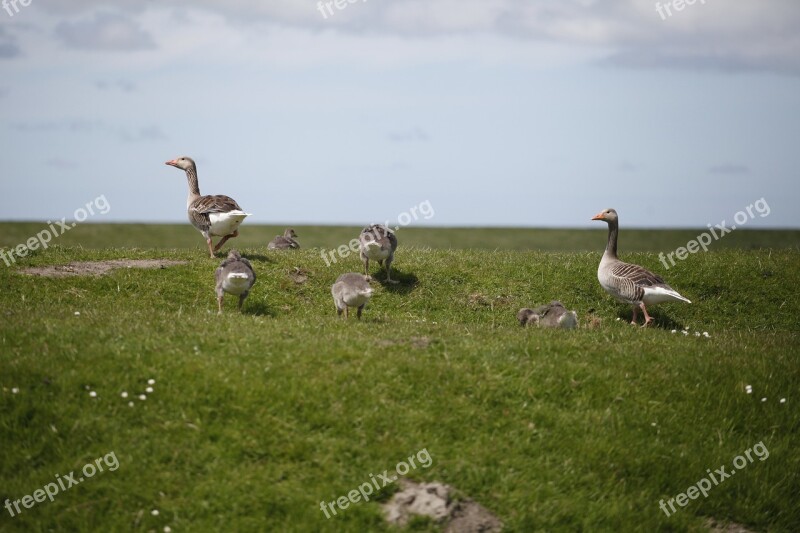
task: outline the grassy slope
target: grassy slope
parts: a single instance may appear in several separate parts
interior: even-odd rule
[[[62,474],[113,450],[121,465],[12,518],[0,507],[0,530],[159,530],[166,524],[179,530],[355,531],[384,530],[376,505],[359,503],[327,521],[319,509],[320,500],[332,500],[424,447],[433,455],[433,466],[411,472],[410,478],[447,481],[494,511],[511,531],[594,530],[678,531],[698,528],[705,516],[734,519],[761,530],[790,531],[800,529],[797,438],[798,310],[799,254],[795,251],[730,251],[695,255],[664,274],[694,305],[666,304],[655,312],[661,328],[638,330],[614,319],[630,312],[604,295],[594,279],[599,253],[428,250],[404,246],[396,258],[401,287],[379,287],[362,323],[336,320],[328,288],[339,273],[359,268],[353,257],[328,269],[314,249],[281,255],[247,247],[260,278],[241,316],[231,298],[222,317],[216,316],[211,277],[217,263],[195,250],[91,250],[56,247],[25,260],[25,264],[54,264],[83,259],[140,258],[187,259],[190,264],[156,271],[118,270],[103,278],[39,279],[1,268],[3,322],[0,326],[0,446],[2,454],[0,501],[28,494]],[[523,330],[513,320],[517,308],[559,298],[583,315],[592,307],[604,321],[599,329],[568,332]],[[657,504],[686,488],[761,440],[771,453],[668,519]],[[155,393],[131,409],[118,393],[140,392],[151,377],[157,380]],[[663,272],[654,254],[631,253],[624,257]],[[709,339],[670,333],[669,328],[684,326],[712,334]],[[288,276],[296,265],[308,270],[309,281],[298,286]],[[85,385],[99,392],[96,399],[89,398]],[[744,384],[753,384],[754,395],[744,394]]]

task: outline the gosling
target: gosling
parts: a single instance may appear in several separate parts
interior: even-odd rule
[[[297,235],[293,228],[287,228],[282,236],[276,236],[268,245],[268,249],[272,250],[279,249],[299,249],[300,247],[299,243],[296,239]]]
[[[567,310],[559,301],[553,301],[549,304],[540,306],[534,309],[524,308],[517,313],[517,319],[521,326],[532,325],[536,325],[539,327],[554,328],[571,329],[578,327],[578,320],[576,312]]]
[[[398,243],[396,236],[389,228],[381,224],[374,224],[363,229],[359,236],[360,257],[364,264],[365,275],[370,279],[369,272],[369,261],[374,260],[378,262],[380,266],[384,266],[384,261],[387,274],[386,282],[394,284],[399,282],[392,279],[390,269]]]
[[[343,312],[346,320],[349,316],[349,308],[353,307],[357,308],[357,319],[361,319],[362,312],[365,306],[372,296],[373,290],[368,281],[366,276],[356,273],[347,273],[340,276],[332,286],[331,291],[338,316],[341,316]]]
[[[224,294],[226,293],[239,296],[238,309],[241,311],[244,302],[256,280],[256,275],[250,262],[245,258],[243,258],[237,250],[231,250],[226,258],[215,271],[216,287],[216,292],[219,310],[218,313],[221,314]]]

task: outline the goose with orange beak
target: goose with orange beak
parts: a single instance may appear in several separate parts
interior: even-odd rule
[[[661,277],[638,265],[622,262],[617,255],[617,245],[619,228],[617,212],[613,209],[605,209],[591,219],[607,222],[609,228],[607,245],[598,268],[598,280],[603,289],[618,300],[633,306],[633,315],[631,324],[637,325],[638,309],[642,310],[645,320],[644,326],[650,325],[653,319],[647,312],[646,305],[652,305],[660,303],[674,301],[691,302],[668,285]]]

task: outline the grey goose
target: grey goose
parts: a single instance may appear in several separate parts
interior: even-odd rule
[[[206,240],[211,258],[215,258],[215,252],[219,250],[229,238],[238,237],[238,228],[241,223],[249,214],[243,211],[236,201],[226,195],[200,195],[196,166],[195,162],[189,157],[179,157],[164,163],[185,171],[188,183],[189,191],[187,202],[187,209],[189,220],[202,234]],[[212,236],[218,236],[223,237],[214,248],[212,241]]]
[[[633,306],[633,315],[631,324],[636,325],[639,308],[643,311],[645,319],[644,326],[648,326],[654,319],[647,312],[646,306],[671,301],[691,302],[668,285],[661,277],[638,265],[623,262],[617,256],[617,246],[619,227],[617,212],[613,209],[605,209],[591,219],[607,222],[609,231],[607,245],[598,268],[597,275],[600,284],[606,292],[618,300]]]

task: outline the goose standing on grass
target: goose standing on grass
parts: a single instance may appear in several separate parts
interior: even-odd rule
[[[300,247],[299,242],[296,240],[297,236],[293,228],[287,228],[285,231],[283,236],[276,236],[268,245],[268,249],[299,249]]]
[[[216,294],[218,303],[219,313],[222,314],[222,308],[224,293],[227,293],[239,296],[238,309],[241,311],[243,303],[249,292],[256,280],[256,276],[251,264],[246,258],[242,258],[240,254],[237,250],[231,250],[226,258],[220,265],[215,272],[216,286]]]
[[[202,233],[206,240],[211,258],[215,258],[215,252],[219,250],[228,239],[238,236],[238,228],[241,223],[249,214],[243,211],[236,201],[226,195],[213,195],[201,196],[200,194],[195,161],[188,157],[181,157],[167,162],[165,164],[184,170],[188,181],[189,191],[187,202],[187,209],[190,222]],[[223,237],[214,248],[212,245],[212,236],[218,236]]]
[[[382,266],[385,264],[387,275],[387,282],[395,284],[399,282],[391,279],[391,273],[390,269],[398,243],[395,234],[387,226],[380,224],[374,224],[364,228],[359,236],[359,240],[360,256],[364,264],[365,274],[368,280],[372,280],[369,274],[369,263],[370,259],[375,260]]]
[[[372,295],[373,290],[368,281],[368,277],[357,273],[347,273],[340,276],[332,286],[331,291],[337,311],[337,315],[341,316],[343,311],[346,319],[349,317],[348,307],[357,307],[357,318],[361,319],[362,311]]]
[[[603,289],[618,300],[633,305],[633,315],[631,324],[636,325],[639,307],[643,311],[645,319],[644,326],[648,326],[654,319],[647,312],[646,306],[664,302],[675,301],[691,302],[669,286],[661,277],[640,266],[623,262],[617,257],[617,244],[619,228],[617,212],[613,209],[605,209],[591,219],[607,222],[609,228],[607,245],[598,268],[598,279]]]

